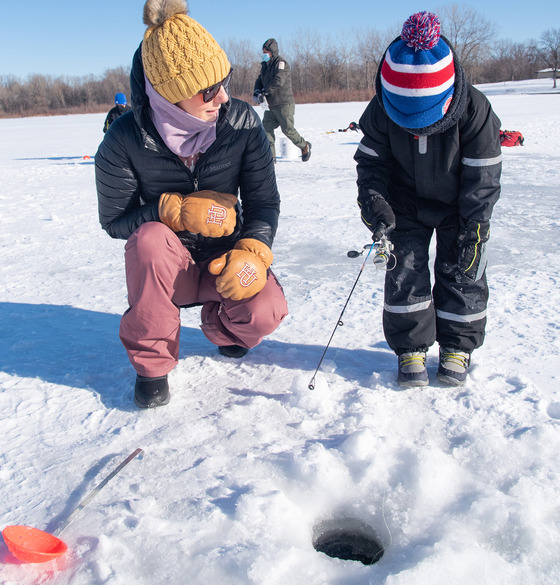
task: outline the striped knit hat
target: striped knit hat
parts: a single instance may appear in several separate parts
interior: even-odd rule
[[[442,119],[450,105],[454,93],[455,73],[455,65],[451,48],[440,35],[440,21],[436,15],[425,11],[411,15],[404,24],[400,38],[391,44],[386,52],[381,71],[381,85],[384,108],[391,119],[400,126],[410,129],[424,128]]]

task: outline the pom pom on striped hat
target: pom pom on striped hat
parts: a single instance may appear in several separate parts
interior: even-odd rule
[[[414,14],[405,21],[401,34],[401,39],[407,43],[407,46],[420,50],[430,50],[437,44],[440,38],[441,25],[438,17],[431,13],[425,11]]]
[[[383,104],[387,113],[397,125],[410,129],[421,129],[431,125],[443,118],[452,100],[455,78],[455,67],[451,48],[440,35],[440,22],[437,16],[428,12],[421,12],[410,16],[404,24],[400,39],[391,44],[386,52],[381,71],[381,81]]]

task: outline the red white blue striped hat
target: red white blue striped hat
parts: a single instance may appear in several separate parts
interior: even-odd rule
[[[440,21],[436,15],[425,11],[411,15],[403,26],[400,39],[391,44],[386,52],[381,71],[381,81],[383,104],[387,113],[394,122],[403,127],[413,129],[425,128],[443,118],[451,102],[454,90],[455,74],[455,67],[451,48],[440,35]]]

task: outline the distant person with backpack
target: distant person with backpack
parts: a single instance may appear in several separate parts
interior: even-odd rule
[[[260,73],[255,83],[253,98],[256,105],[261,104],[266,100],[268,107],[263,116],[263,125],[269,140],[274,160],[276,160],[275,139],[275,129],[279,127],[284,135],[302,152],[302,161],[307,162],[311,155],[311,144],[304,139],[294,127],[295,105],[291,82],[290,67],[286,60],[279,55],[278,42],[272,37],[264,43],[262,48],[263,56]]]
[[[121,93],[117,93],[115,96],[115,105],[109,112],[105,120],[103,128],[103,132],[106,133],[110,125],[119,117],[126,112],[132,109],[127,103],[127,99],[125,94]]]
[[[413,14],[405,23],[401,35],[390,44],[384,55],[376,77],[376,94],[358,122],[363,136],[356,153],[358,197],[362,220],[377,240],[388,233],[394,247],[396,266],[386,273],[383,324],[386,341],[398,357],[398,381],[401,386],[423,386],[429,383],[426,362],[428,348],[437,341],[439,345],[438,380],[446,385],[462,385],[466,379],[472,352],[483,344],[485,332],[488,294],[485,247],[489,238],[492,210],[500,195],[501,156],[499,120],[486,97],[467,82],[458,59],[448,41],[441,35],[439,17],[427,12]],[[429,248],[434,231],[437,237],[433,290],[429,265]]]

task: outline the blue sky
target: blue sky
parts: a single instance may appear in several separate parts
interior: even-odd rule
[[[120,66],[129,67],[133,53],[141,41],[145,28],[142,22],[143,0],[92,0],[84,2],[77,0],[26,0],[22,3],[5,0],[2,7],[2,31],[0,35],[0,76],[11,75],[24,79],[31,73],[60,76],[102,75],[105,70]],[[358,0],[288,0],[261,2],[242,0],[190,0],[189,14],[201,23],[221,44],[230,39],[251,41],[258,55],[264,39],[275,36],[280,42],[280,48],[290,40],[298,29],[311,30],[323,35],[353,34],[359,28],[372,28],[384,32],[391,27],[398,27],[410,14],[422,10],[437,12],[438,7],[459,3],[458,0],[438,0],[434,2]],[[520,42],[539,37],[547,28],[560,28],[560,1],[552,0],[467,0],[463,4],[471,7],[499,27],[499,37],[512,39]]]

